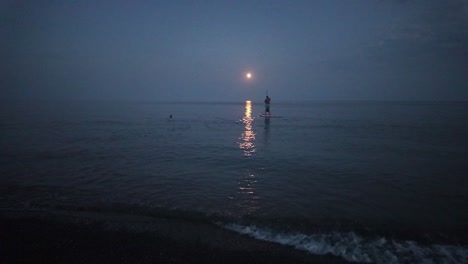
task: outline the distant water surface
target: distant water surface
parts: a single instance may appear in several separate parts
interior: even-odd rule
[[[271,103],[272,118],[258,117],[264,108],[260,102],[220,103],[35,102],[3,103],[0,115],[0,180],[4,197],[0,201],[2,208],[37,208],[46,209],[101,208],[103,213],[120,208],[133,212],[131,208],[151,212],[178,212],[186,218],[197,215],[224,227],[260,239],[290,245],[313,254],[334,254],[350,261],[377,263],[466,263],[468,259],[466,228],[468,221],[467,206],[468,136],[468,103],[458,102],[311,102]]]

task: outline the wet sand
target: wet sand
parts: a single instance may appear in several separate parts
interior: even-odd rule
[[[143,231],[128,230],[121,228],[110,228],[108,223],[97,221],[80,221],[79,223],[51,217],[33,217],[29,214],[0,215],[0,241],[2,241],[0,248],[0,263],[349,263],[333,256],[316,256],[284,246],[272,243],[255,240],[221,228],[205,227],[201,224],[186,225],[168,220],[161,221],[155,226],[152,222],[152,231]]]

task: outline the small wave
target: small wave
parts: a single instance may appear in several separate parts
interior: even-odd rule
[[[431,245],[427,246],[421,245],[413,241],[399,241],[387,239],[383,237],[370,239],[363,237],[352,232],[346,233],[310,234],[309,235],[298,233],[285,233],[277,232],[264,228],[259,228],[255,226],[248,226],[236,224],[228,224],[223,226],[230,230],[261,240],[278,243],[284,245],[288,245],[300,250],[304,250],[312,254],[319,255],[323,255],[330,254],[341,257],[347,261],[365,263],[395,263],[468,263],[468,248],[463,246],[445,245]]]
[[[219,119],[206,121],[205,120],[204,125],[205,127],[209,129],[214,129],[218,130],[229,129],[233,127],[241,121],[236,122],[229,119],[225,119],[217,118]]]
[[[98,120],[94,120],[88,121],[92,124],[103,125],[123,125],[130,124],[130,122],[126,121],[111,119],[96,119]]]

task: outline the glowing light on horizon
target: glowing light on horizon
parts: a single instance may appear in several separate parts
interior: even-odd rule
[[[250,79],[252,78],[252,75],[249,71],[246,75],[247,78]]]

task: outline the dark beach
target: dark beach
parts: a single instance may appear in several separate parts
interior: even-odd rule
[[[143,231],[143,229],[125,228],[126,224],[100,220],[75,215],[65,219],[63,214],[21,211],[10,211],[2,213],[0,223],[1,254],[0,263],[245,263],[348,263],[335,256],[316,256],[284,246],[272,243],[255,240],[217,227],[202,223],[183,223],[179,220],[163,219],[146,219],[137,221],[151,221],[151,231]]]

